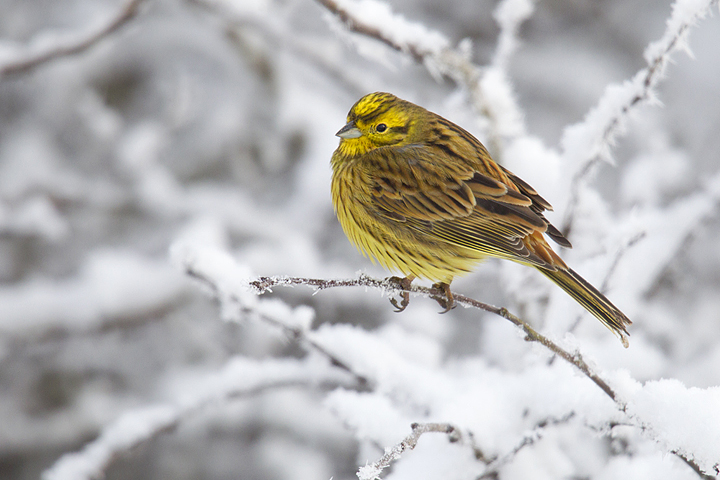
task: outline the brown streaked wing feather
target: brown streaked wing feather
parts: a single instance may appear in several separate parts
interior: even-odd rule
[[[368,172],[372,200],[381,216],[398,222],[402,222],[424,235],[491,256],[509,258],[547,268],[554,268],[540,256],[534,254],[522,240],[535,232],[544,232],[547,227],[547,222],[530,208],[531,202],[529,198],[507,187],[501,182],[473,171],[465,172],[455,167],[455,177],[447,177],[448,170],[439,165],[437,155],[429,155],[420,145],[412,148],[403,147],[403,160],[410,168],[399,167],[388,163],[387,168],[378,171],[378,166],[382,166],[382,162],[372,161],[373,169]],[[377,155],[389,162],[396,160],[383,149],[378,149],[365,155],[370,159]]]
[[[566,248],[572,248],[571,242],[553,225],[548,222],[547,229],[545,233],[556,243]]]
[[[554,226],[550,222],[546,220],[543,214],[544,210],[552,211],[553,209],[550,203],[540,196],[535,189],[519,177],[510,172],[503,167],[501,167],[508,177],[520,191],[522,194],[531,199],[532,203],[530,207],[547,225],[546,234],[556,243],[566,248],[572,248],[571,242]]]
[[[434,238],[490,256],[520,261],[552,270],[554,267],[528,249],[523,240],[527,232],[514,223],[498,224],[495,220],[476,212],[472,216],[450,221],[431,222],[420,222],[415,219],[408,219],[408,225],[417,231]]]
[[[501,167],[510,180],[520,191],[522,193],[531,199],[534,205],[541,212],[544,210],[553,211],[553,207],[549,202],[539,195],[535,189],[519,177],[510,172],[503,167]]]

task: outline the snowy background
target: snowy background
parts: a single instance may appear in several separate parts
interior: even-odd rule
[[[17,479],[321,479],[383,478],[392,479],[694,479],[716,475],[720,457],[720,91],[720,15],[713,1],[595,0],[544,1],[324,0],[5,0],[0,3],[0,478]],[[331,211],[329,161],[349,107],[364,93],[390,91],[461,124],[484,141],[497,160],[534,186],[556,209],[547,217],[567,233],[575,248],[561,252],[568,264],[605,292],[633,320],[629,348],[538,273],[508,262],[489,261],[453,284],[453,291],[511,310],[570,353],[578,353],[615,394],[614,400],[581,372],[540,345],[524,341],[522,331],[497,315],[460,307],[443,316],[433,300],[415,296],[405,313],[395,314],[384,291],[360,286],[316,291],[306,286],[278,287],[260,297],[248,284],[259,276],[287,275],[327,279],[387,275],[353,249]],[[411,423],[452,423],[455,433],[423,433],[415,449],[375,463],[412,433]],[[349,31],[364,26],[378,39]]]

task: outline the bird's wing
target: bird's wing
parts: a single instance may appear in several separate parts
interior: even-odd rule
[[[530,198],[532,202],[531,209],[543,218],[547,224],[546,234],[558,244],[567,248],[572,248],[572,245],[566,237],[554,226],[546,220],[543,214],[545,210],[553,211],[551,204],[544,199],[535,189],[526,182],[503,167],[500,167],[509,180],[518,188],[521,193]]]
[[[366,171],[372,202],[380,215],[397,222],[404,222],[412,229],[429,237],[473,250],[486,255],[512,259],[552,269],[559,259],[542,238],[542,233],[546,232],[549,224],[530,197],[517,188],[491,177],[480,172],[467,163],[449,162],[439,153],[425,146],[410,146],[405,147],[378,148],[366,154],[369,167]]]

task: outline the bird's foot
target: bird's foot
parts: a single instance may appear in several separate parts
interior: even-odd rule
[[[440,313],[444,314],[455,308],[457,305],[450,289],[450,285],[444,282],[441,282],[433,284],[433,288],[440,291],[444,294],[445,298],[435,297],[435,299],[444,310]]]
[[[396,298],[390,298],[390,303],[396,308],[395,312],[398,313],[404,311],[409,304],[410,299],[408,290],[411,288],[411,284],[415,277],[411,276],[403,277],[393,276],[388,278],[388,281],[395,283],[398,287],[403,290],[400,294],[401,300],[399,304]]]

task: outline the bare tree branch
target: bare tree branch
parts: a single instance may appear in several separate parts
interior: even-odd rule
[[[117,30],[132,19],[138,14],[140,6],[144,0],[129,0],[107,24],[81,38],[75,38],[38,52],[32,52],[23,58],[12,60],[0,66],[0,78],[14,74],[25,73],[41,65],[60,58],[81,53],[93,46]]]

